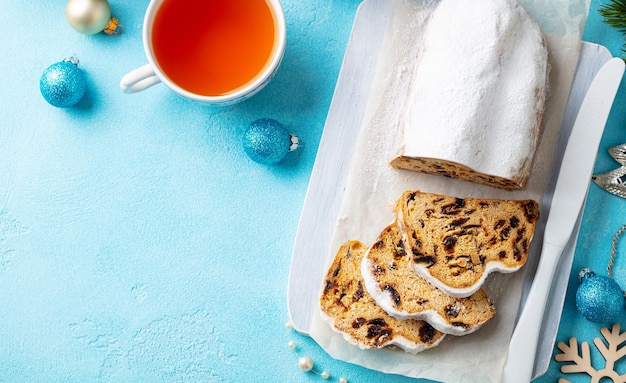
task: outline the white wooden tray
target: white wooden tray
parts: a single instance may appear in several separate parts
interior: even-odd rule
[[[351,159],[364,116],[370,88],[375,74],[378,55],[382,46],[391,11],[390,2],[376,1],[365,1],[358,9],[320,144],[303,208],[294,246],[288,286],[288,303],[289,313],[295,329],[301,333],[308,334],[313,316],[318,306],[318,295],[324,274],[331,239],[344,194],[345,186]],[[549,207],[565,144],[581,102],[591,81],[601,66],[612,57],[606,48],[595,44],[583,43],[579,62],[561,127],[551,170],[552,176],[542,205]],[[555,279],[542,330],[533,376],[539,376],[547,370],[553,349],[572,263],[580,221],[580,217],[573,236],[565,250]],[[525,290],[529,288],[536,266],[537,257],[528,257]],[[542,242],[542,229],[536,233],[534,241]],[[544,220],[548,216],[547,211],[542,214]],[[525,292],[521,298],[524,305]]]

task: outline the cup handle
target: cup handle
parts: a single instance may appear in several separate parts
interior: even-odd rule
[[[120,89],[126,93],[135,93],[146,89],[161,82],[158,76],[157,77],[151,64],[147,64],[135,69],[123,76],[120,82]]]

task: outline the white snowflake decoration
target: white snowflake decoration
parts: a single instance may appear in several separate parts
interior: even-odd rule
[[[579,355],[578,340],[572,337],[569,341],[569,345],[563,342],[559,342],[557,346],[562,352],[554,357],[557,362],[572,362],[574,363],[561,366],[561,372],[566,374],[579,373],[585,373],[591,377],[591,383],[597,383],[606,381],[605,379],[610,379],[615,383],[626,383],[626,374],[620,376],[615,370],[615,363],[626,355],[626,347],[620,348],[620,345],[626,341],[626,332],[620,334],[620,324],[614,324],[611,331],[606,328],[602,328],[601,332],[606,342],[599,338],[594,338],[594,344],[606,362],[604,368],[599,370],[595,369],[592,365],[589,345],[586,341],[581,343],[581,352]],[[561,378],[558,383],[571,383],[568,380]]]

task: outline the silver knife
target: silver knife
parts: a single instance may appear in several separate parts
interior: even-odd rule
[[[540,329],[554,274],[561,254],[571,235],[586,196],[600,140],[610,111],[624,72],[625,62],[619,58],[613,58],[602,67],[592,82],[583,100],[571,132],[563,157],[545,229],[541,257],[527,299],[512,336],[502,382],[507,383],[527,383],[531,381]]]

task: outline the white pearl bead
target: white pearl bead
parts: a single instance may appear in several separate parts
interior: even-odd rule
[[[348,380],[346,378],[342,377],[339,379],[339,383],[348,383]]]
[[[305,356],[298,359],[298,367],[303,371],[307,372],[313,369],[313,362],[311,358],[307,356]]]
[[[69,0],[66,6],[66,17],[68,22],[72,28],[81,33],[91,35],[103,31],[111,19],[111,9],[107,0]]]
[[[328,379],[330,376],[329,372],[325,371],[324,370],[321,374],[321,377],[324,379]]]
[[[296,347],[296,343],[292,340],[288,342],[288,348],[293,349],[297,348]]]
[[[293,323],[290,321],[289,321],[285,323],[285,328],[289,330],[293,329]]]

